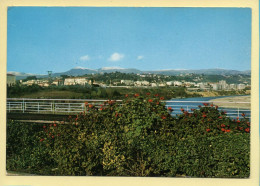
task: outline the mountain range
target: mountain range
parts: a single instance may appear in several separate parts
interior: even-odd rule
[[[240,74],[245,75],[249,75],[251,74],[251,70],[241,71],[236,70],[218,69],[202,69],[196,70],[176,69],[159,70],[149,71],[142,71],[134,68],[130,68],[110,67],[105,67],[98,69],[92,69],[80,67],[76,67],[74,68],[69,70],[65,72],[55,73],[52,74],[52,77],[58,77],[62,75],[75,76],[81,76],[87,74],[107,73],[116,72],[126,73],[143,74],[149,74],[147,73],[153,74],[172,75],[189,74],[193,73],[194,74],[217,75],[236,75]],[[31,74],[27,73],[14,72],[8,72],[8,74],[11,74],[16,75],[16,79],[24,79],[29,76],[35,76],[39,78],[47,77],[48,75]]]

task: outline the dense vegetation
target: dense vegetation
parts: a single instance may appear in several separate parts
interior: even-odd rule
[[[242,83],[246,81],[250,83],[251,76],[249,75],[208,75],[202,74],[176,75],[170,75],[172,76],[166,75],[157,75],[153,74],[142,76],[133,73],[129,73],[113,72],[115,73],[94,74],[88,75],[84,75],[87,77],[95,81],[102,82],[107,83],[105,84],[110,84],[110,82],[120,82],[120,80],[124,80],[143,81],[147,81],[151,83],[154,82],[158,82],[165,81],[163,82],[172,81],[177,81],[196,82],[196,81],[203,82],[218,82],[225,79],[228,84],[233,84],[231,83],[237,84]]]
[[[77,85],[65,86],[58,86],[42,87],[35,84],[31,86],[25,86],[17,84],[18,85],[7,87],[7,97],[10,98],[15,97],[15,98],[19,97],[40,98],[64,98],[64,94],[67,99],[72,99],[76,98],[81,99],[121,99],[125,98],[125,94],[134,95],[135,93],[144,94],[145,92],[149,92],[152,94],[159,94],[163,96],[167,99],[171,99],[177,97],[201,97],[197,94],[187,94],[187,93],[184,87],[171,87],[149,88],[111,88],[93,87]]]
[[[8,98],[15,97],[19,97],[26,94],[30,94],[33,93],[38,92],[44,89],[44,88],[38,85],[34,84],[30,86],[26,86],[18,84],[10,86],[7,86],[7,96]]]
[[[231,120],[217,106],[204,104],[203,107],[190,111],[181,109],[182,115],[171,117],[172,107],[167,108],[159,101],[165,98],[148,93],[142,97],[137,93],[132,96],[125,95],[126,99],[121,106],[113,101],[106,101],[99,109],[86,102],[87,113],[78,113],[77,118],[69,118],[71,123],[65,124],[54,122],[50,125],[32,124],[26,124],[9,121],[7,127],[7,170],[20,171],[38,174],[51,175],[73,175],[126,176],[164,176],[219,177],[231,177],[242,178],[249,177],[250,171],[249,163],[250,151],[250,123],[243,113],[243,119]]]

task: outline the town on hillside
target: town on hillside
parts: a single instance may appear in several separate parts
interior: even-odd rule
[[[250,90],[251,87],[250,82],[250,76],[246,75],[210,75],[188,74],[183,75],[183,74],[171,76],[167,75],[153,74],[136,74],[132,73],[130,74],[118,72],[113,72],[111,73],[88,74],[81,76],[74,76],[62,75],[59,77],[52,77],[50,73],[48,77],[42,78],[38,78],[35,76],[29,76],[22,80],[16,80],[16,76],[12,74],[7,74],[7,85],[10,86],[17,84],[28,86],[34,85],[38,85],[42,87],[57,86],[82,85],[80,86],[93,86],[106,88],[107,87],[124,87],[128,88],[135,87],[165,87],[169,86],[180,87],[184,87],[191,91],[214,91],[223,90],[227,91],[236,90]]]

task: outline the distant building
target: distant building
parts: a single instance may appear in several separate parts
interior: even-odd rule
[[[24,85],[31,86],[31,85],[40,83],[40,81],[38,80],[29,80],[22,83]]]
[[[38,85],[44,87],[48,87],[49,85],[49,81],[47,80],[38,80],[37,83]]]
[[[127,86],[135,84],[134,83],[134,81],[132,80],[121,80],[120,83],[123,84],[127,85]]]
[[[174,81],[174,86],[182,86],[182,82],[176,81]]]
[[[52,84],[52,85],[59,86],[64,85],[64,81],[60,79],[57,79],[53,81]]]
[[[196,84],[200,86],[198,87],[203,90],[210,90],[211,87],[210,86],[208,83],[201,82],[201,83]]]
[[[170,86],[174,85],[174,82],[172,81],[168,81],[170,82],[166,82],[166,85]]]
[[[141,81],[135,81],[134,85],[135,83],[135,86],[141,86],[141,84],[142,86]]]
[[[212,84],[212,89],[215,90],[219,90],[219,84],[214,84],[216,83]]]
[[[163,87],[167,85],[164,83],[159,83],[159,87]]]
[[[135,81],[135,85],[138,86],[149,86],[151,84],[147,81]]]
[[[151,83],[152,88],[153,87],[157,87],[158,86],[157,83]]]
[[[201,83],[196,84],[199,85],[199,88],[204,89],[205,89],[205,84],[201,82]]]
[[[37,85],[44,87],[49,87],[49,82],[47,81],[45,82],[43,82]]]
[[[225,80],[221,80],[220,82],[219,80],[219,88],[222,90],[224,90],[228,88],[228,85]]]
[[[7,85],[10,86],[15,85],[16,81],[16,76],[12,74],[7,74]]]
[[[193,82],[186,82],[184,83],[186,87],[196,86],[195,85],[195,83]]]
[[[91,80],[86,79],[88,78],[82,77],[75,77],[71,78],[66,78],[64,81],[64,85],[82,85],[91,84]]]
[[[238,90],[242,90],[245,89],[246,85],[244,84],[238,84],[237,87]]]
[[[235,90],[237,89],[237,84],[230,84],[230,89]]]
[[[142,81],[142,85],[147,86],[149,86],[151,84],[147,81]]]

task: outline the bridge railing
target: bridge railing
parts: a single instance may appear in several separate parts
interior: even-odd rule
[[[215,102],[209,101],[165,101],[166,103],[166,108],[171,107],[173,110],[172,114],[174,115],[181,114],[183,114],[182,113],[181,109],[185,109],[183,110],[190,112],[188,113],[193,113],[194,108],[195,110],[199,109],[200,106],[206,106],[203,104],[207,104],[207,107],[214,107],[218,105],[221,105],[217,107],[219,110],[225,112],[227,115],[228,116],[232,118],[237,118],[237,117],[241,118],[242,117],[242,113],[245,114],[246,118],[251,118],[251,115],[250,102],[225,102],[213,101]],[[214,102],[214,106],[213,104]]]
[[[101,107],[100,105],[105,104],[103,103],[109,100],[82,99],[33,99],[13,98],[7,98],[7,103],[6,108],[7,112],[17,112],[28,113],[32,112],[37,113],[76,113],[86,111],[86,105],[85,107],[86,102],[93,105],[97,107]],[[117,102],[121,102],[121,100],[116,100]]]
[[[7,98],[7,104],[6,106],[7,112],[11,112],[34,113],[77,113],[81,112],[86,111],[85,103],[91,104],[97,107],[101,107],[107,100],[83,99],[38,99],[16,98]],[[233,117],[240,117],[243,112],[247,118],[251,118],[250,102],[214,102],[214,104],[219,105],[219,110],[226,112],[228,116]],[[203,103],[207,103],[209,108],[213,102],[207,101],[162,101],[166,103],[166,108],[171,107],[173,110],[172,115],[182,114],[181,108],[191,113],[195,109],[199,109],[199,105],[204,107]],[[114,100],[120,103],[123,101],[121,100]]]

